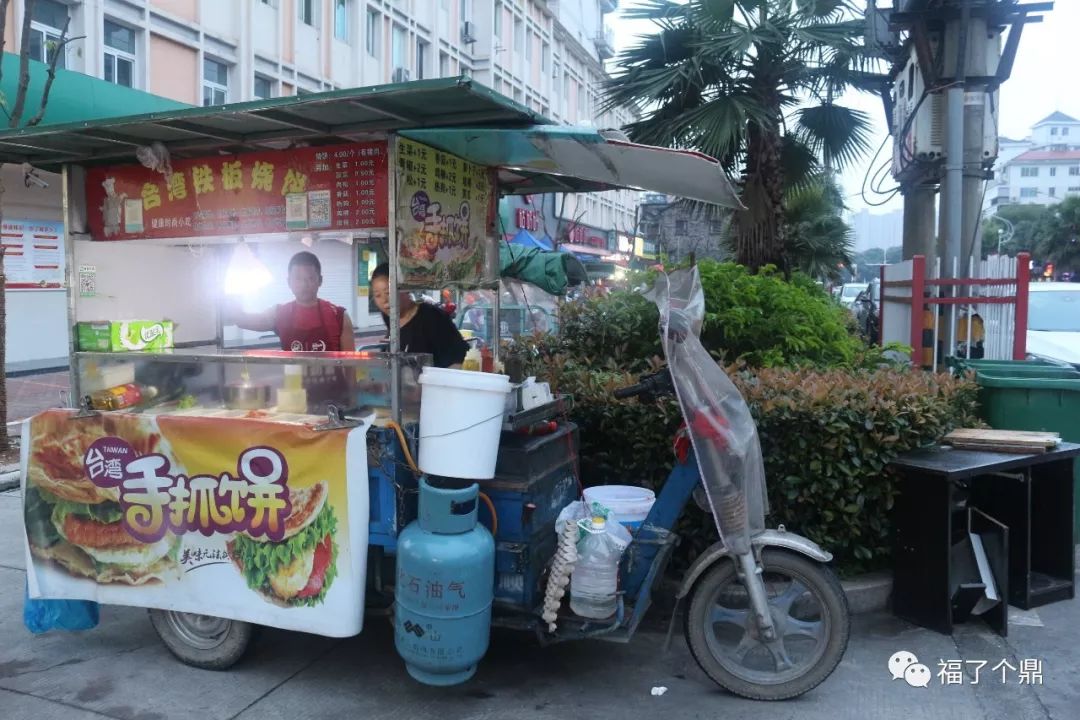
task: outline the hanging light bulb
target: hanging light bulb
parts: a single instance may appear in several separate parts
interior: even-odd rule
[[[233,296],[250,294],[258,291],[270,284],[273,280],[272,274],[263,262],[256,256],[247,243],[242,240],[236,245],[229,262],[225,276],[225,294]]]

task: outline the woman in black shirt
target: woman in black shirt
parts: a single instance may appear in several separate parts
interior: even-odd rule
[[[448,315],[432,304],[414,302],[408,293],[399,293],[400,331],[400,351],[411,353],[427,353],[433,355],[433,366],[441,368],[460,368],[469,347]],[[374,300],[381,312],[385,323],[389,326],[390,297],[389,282],[389,266],[384,263],[375,268],[371,277],[371,291]]]

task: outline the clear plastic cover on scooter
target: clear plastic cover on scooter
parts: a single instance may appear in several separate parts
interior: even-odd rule
[[[722,540],[729,551],[736,554],[750,551],[750,535],[763,529],[767,503],[764,467],[756,425],[745,401],[724,370],[702,345],[700,335],[705,313],[705,301],[697,268],[661,275],[647,296],[656,303],[660,312],[661,338],[669,369],[695,453],[706,495]]]

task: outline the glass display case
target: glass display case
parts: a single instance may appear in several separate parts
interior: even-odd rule
[[[93,409],[135,412],[172,413],[228,417],[251,417],[288,422],[314,422],[317,417],[326,418],[332,406],[344,414],[365,414],[374,411],[378,420],[391,417],[391,358],[388,354],[371,352],[338,353],[330,352],[291,353],[273,350],[221,350],[209,347],[166,350],[154,352],[79,352],[75,354],[78,405],[88,398]],[[402,420],[407,423],[418,420],[420,404],[419,373],[433,361],[429,354],[402,354],[401,359],[401,398]]]

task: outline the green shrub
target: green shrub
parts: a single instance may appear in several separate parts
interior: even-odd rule
[[[780,524],[817,542],[834,554],[841,573],[848,574],[886,566],[891,555],[889,514],[895,494],[894,481],[886,467],[899,453],[934,442],[955,427],[976,425],[976,386],[969,380],[914,371],[784,369],[738,370],[729,367],[729,373],[748,402],[758,427],[765,464],[770,508],[768,525]],[[637,484],[659,491],[673,464],[672,440],[682,417],[672,399],[649,404],[613,400],[613,390],[635,380],[626,373],[592,369],[562,358],[549,364],[544,375],[557,391],[574,397],[572,417],[581,427],[582,477],[586,486],[610,483]],[[675,559],[675,569],[682,569],[717,538],[712,520],[691,504],[676,529],[684,539]]]
[[[832,302],[825,292],[808,278],[797,274],[790,283],[772,273],[749,274],[743,266],[704,260],[699,265],[707,309],[702,334],[703,345],[725,362],[740,362],[755,367],[803,365],[853,367],[876,363],[881,355],[869,352],[855,334],[855,324],[852,315]],[[636,293],[621,291],[585,302],[565,304],[560,312],[560,337],[557,351],[584,365],[636,372],[661,352],[658,330],[658,311],[653,303]]]

